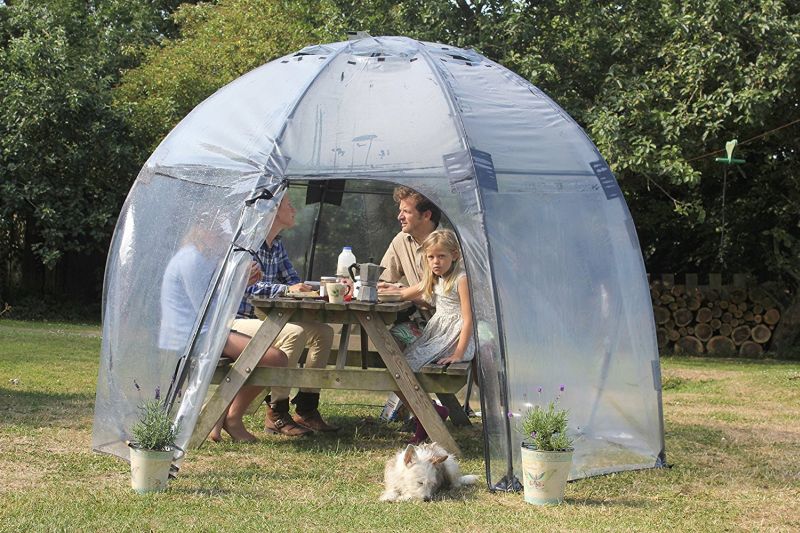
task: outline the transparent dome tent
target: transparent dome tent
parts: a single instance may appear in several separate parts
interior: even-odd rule
[[[257,249],[273,219],[276,202],[289,193],[299,210],[297,226],[283,235],[297,269],[313,280],[330,273],[343,244],[352,246],[359,260],[380,259],[398,227],[390,191],[398,184],[416,189],[438,205],[460,238],[472,296],[487,482],[490,489],[513,489],[521,476],[520,441],[515,419],[531,405],[556,399],[570,411],[570,431],[576,441],[571,479],[617,471],[663,466],[665,460],[659,359],[646,275],[633,221],[610,168],[578,125],[544,93],[514,73],[471,50],[399,37],[367,38],[309,47],[264,65],[235,80],[201,103],[168,135],[142,168],[121,211],[108,258],[104,291],[103,337],[93,435],[93,449],[127,458],[126,441],[139,404],[159,390],[170,395],[181,430],[178,446],[188,443],[245,285],[250,255],[240,249]],[[335,189],[341,197],[335,203],[312,202],[321,190]]]

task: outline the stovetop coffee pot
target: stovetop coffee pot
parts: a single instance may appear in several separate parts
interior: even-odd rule
[[[358,295],[358,301],[371,302],[378,302],[377,284],[381,274],[386,268],[373,263],[354,263],[347,268],[351,278],[355,282],[358,275],[361,283]],[[357,269],[358,274],[354,273]]]

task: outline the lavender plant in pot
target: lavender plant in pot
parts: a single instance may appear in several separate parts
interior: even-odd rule
[[[517,427],[523,437],[521,452],[523,476],[523,485],[525,501],[532,504],[545,505],[559,504],[563,502],[566,485],[572,462],[573,449],[572,440],[567,433],[568,411],[557,407],[557,401],[551,401],[547,406],[533,405],[522,415]],[[561,385],[560,392],[565,390]]]
[[[183,456],[183,451],[175,445],[175,439],[179,429],[178,425],[174,425],[164,403],[160,399],[157,391],[156,398],[146,401],[139,406],[140,413],[139,418],[131,429],[133,440],[128,442],[130,452],[131,474],[131,486],[137,493],[158,492],[166,490],[170,468],[172,461]]]

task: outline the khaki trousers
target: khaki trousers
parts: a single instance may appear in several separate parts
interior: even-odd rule
[[[329,325],[319,322],[290,322],[284,327],[275,340],[272,346],[284,352],[288,359],[289,368],[297,366],[304,349],[308,348],[305,366],[311,368],[323,368],[327,366],[334,335],[333,329]],[[252,338],[261,326],[263,321],[256,319],[234,319],[231,330]],[[289,397],[291,389],[286,387],[271,387],[271,401],[278,401]],[[303,392],[319,393],[319,389],[312,389],[302,388]]]

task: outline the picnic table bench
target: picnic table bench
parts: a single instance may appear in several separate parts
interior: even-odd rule
[[[402,393],[429,433],[430,437],[452,453],[460,453],[459,448],[433,407],[428,394],[435,393],[442,403],[450,409],[454,425],[469,425],[469,421],[454,394],[463,387],[469,374],[470,363],[459,363],[446,366],[428,365],[417,373],[413,373],[387,328],[396,320],[397,313],[409,307],[409,302],[383,303],[347,302],[343,304],[333,304],[319,300],[302,300],[282,298],[270,299],[252,298],[252,303],[264,323],[235,362],[217,369],[214,380],[219,386],[203,408],[189,446],[199,447],[245,381],[249,385],[383,391],[393,391]],[[332,350],[336,357],[335,368],[275,368],[255,366],[264,352],[288,321],[312,321],[313,320],[334,324],[358,324],[367,335],[355,341],[349,326],[340,334],[339,351]],[[348,366],[348,352],[356,341],[362,355],[370,342],[379,356],[384,368],[357,366]]]
[[[351,356],[345,366],[321,369],[303,368],[279,368],[257,367],[248,380],[247,384],[268,387],[272,386],[322,388],[327,389],[379,391],[396,392],[400,390],[386,368],[379,365],[362,368],[355,358]],[[433,364],[426,365],[415,375],[425,392],[435,394],[440,403],[450,410],[450,418],[454,425],[459,427],[472,425],[469,418],[456,396],[466,383],[470,376],[470,362],[450,364],[446,367]],[[221,357],[212,380],[213,385],[222,383],[235,360],[225,357]],[[264,401],[262,396],[257,402]]]

